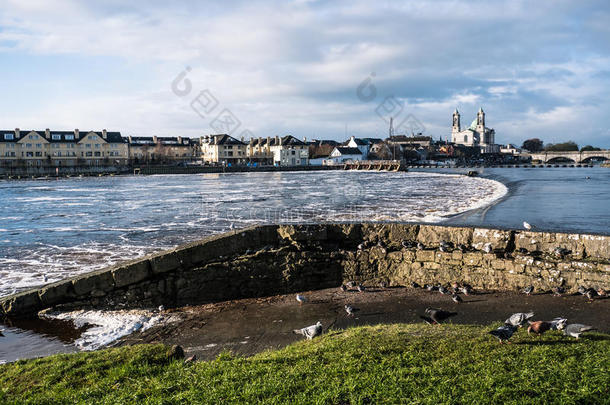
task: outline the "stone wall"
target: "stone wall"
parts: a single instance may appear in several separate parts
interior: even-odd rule
[[[531,232],[507,230],[405,224],[370,224],[274,225],[256,226],[208,238],[170,250],[0,299],[0,306],[5,316],[14,317],[35,316],[38,311],[51,307],[62,310],[82,308],[151,308],[162,304],[167,307],[199,304],[239,298],[265,296],[338,286],[347,279],[373,285],[383,281],[393,285],[407,285],[413,281],[420,283],[466,282],[477,288],[491,290],[513,289],[533,284],[539,292],[561,284],[573,292],[580,285],[610,288],[610,236]],[[457,249],[439,250],[441,241],[458,246],[465,245],[467,249],[463,252]],[[558,246],[572,252],[564,257],[557,257],[553,252]],[[417,241],[424,245],[424,249],[413,248]]]

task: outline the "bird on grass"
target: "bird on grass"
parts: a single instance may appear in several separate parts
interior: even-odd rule
[[[541,335],[552,328],[552,324],[551,322],[543,321],[527,321],[529,325],[527,331],[529,336],[531,331],[532,332],[540,336]]]
[[[305,336],[308,340],[310,340],[319,335],[322,333],[322,326],[321,322],[318,321],[315,325],[308,326],[301,329],[297,329],[293,330],[293,333],[298,334]]]
[[[551,321],[551,329],[554,330],[564,330],[567,324],[567,318],[557,317]]]
[[[516,326],[509,324],[504,324],[495,330],[488,332],[499,340],[500,344],[503,344],[505,340],[508,343],[510,343],[509,340],[517,329],[517,326]]]
[[[532,294],[534,290],[534,286],[531,285],[526,287],[521,291],[528,296]]]
[[[452,296],[452,300],[456,303],[460,303],[463,302],[462,298],[458,295],[457,294],[453,294]]]
[[[570,336],[579,339],[580,335],[585,332],[590,331],[596,329],[594,327],[581,324],[571,324],[566,326],[563,330],[564,335]]]
[[[534,312],[529,311],[531,312],[525,313],[515,313],[510,316],[505,322],[505,324],[511,325],[513,326],[520,327],[524,326],[526,322],[532,318],[533,318],[534,314]]]
[[[298,294],[296,295],[296,299],[299,303],[301,305],[306,302],[307,302],[307,298],[305,296]]]
[[[441,324],[441,322],[450,317],[457,315],[457,312],[453,312],[447,311],[437,308],[427,308],[425,311],[426,316],[430,318],[436,324]]]

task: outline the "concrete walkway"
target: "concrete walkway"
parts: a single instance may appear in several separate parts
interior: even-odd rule
[[[294,295],[278,296],[255,299],[246,299],[177,309],[166,311],[179,316],[184,320],[173,324],[163,325],[124,338],[118,344],[154,343],[177,344],[183,347],[187,356],[195,354],[199,360],[209,360],[226,350],[246,356],[270,349],[283,347],[304,337],[291,333],[293,329],[304,327],[321,321],[325,331],[329,328],[340,329],[353,326],[386,323],[405,323],[422,322],[419,316],[428,307],[436,307],[459,312],[447,321],[462,324],[487,324],[497,321],[503,321],[513,313],[533,310],[536,314],[533,320],[549,320],[559,316],[568,318],[568,323],[581,323],[596,326],[600,332],[610,333],[610,299],[597,299],[591,303],[582,295],[556,297],[549,294],[537,294],[530,296],[510,292],[496,293],[483,293],[462,297],[464,302],[456,305],[449,296],[419,289],[405,288],[370,288],[363,292],[351,291],[343,292],[338,289],[328,289],[301,293],[308,298],[308,302],[301,305],[297,302]],[[353,317],[348,317],[344,309],[345,303],[359,309]]]

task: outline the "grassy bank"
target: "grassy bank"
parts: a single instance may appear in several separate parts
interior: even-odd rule
[[[454,325],[431,326],[423,325],[389,325],[333,331],[311,341],[302,341],[283,349],[246,358],[222,355],[215,361],[190,364],[167,360],[167,347],[145,345],[69,355],[63,355],[0,366],[0,402],[45,404],[70,403],[256,403],[452,403],[610,403],[610,336],[601,334],[590,334],[577,341],[553,332],[540,338],[528,337],[523,329],[512,339],[513,345],[500,345],[488,333],[489,327]]]

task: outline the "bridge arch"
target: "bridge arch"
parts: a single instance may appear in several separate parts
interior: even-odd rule
[[[555,157],[547,158],[546,163],[552,163],[550,164],[559,163],[571,163],[569,164],[578,163],[573,159],[568,157],[563,156],[559,156]]]
[[[605,161],[610,160],[608,157],[604,156],[587,156],[585,159],[583,156],[582,163],[590,163],[593,161]]]

